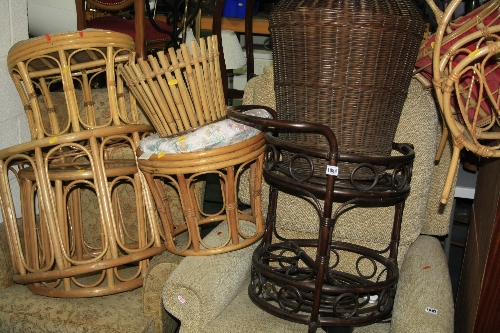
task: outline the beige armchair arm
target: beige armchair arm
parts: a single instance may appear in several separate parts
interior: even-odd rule
[[[155,322],[155,332],[174,332],[178,325],[174,318],[169,315],[168,314],[163,306],[162,299],[162,291],[165,281],[176,268],[183,258],[174,254],[167,252],[163,252],[152,259],[145,274],[142,295],[143,312],[153,317]]]
[[[231,252],[209,256],[193,256],[184,258],[166,282],[163,291],[163,303],[167,311],[181,321],[180,333],[200,332],[205,325],[220,314],[237,295],[244,285],[249,284],[251,257],[257,243],[250,246]],[[225,238],[227,234],[227,227],[223,228],[225,223],[222,223],[204,238],[208,243],[212,239],[221,237]],[[249,233],[254,227],[253,223],[249,223],[244,225],[243,233]]]
[[[446,333],[453,332],[453,321],[454,315],[452,291],[447,262],[441,245],[435,237],[427,236],[420,236],[409,248],[402,266],[393,310],[391,332],[421,332]]]

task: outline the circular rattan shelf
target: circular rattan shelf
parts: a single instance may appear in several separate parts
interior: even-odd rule
[[[321,291],[321,297],[319,322],[320,326],[343,326],[368,324],[381,320],[391,312],[399,274],[395,259],[386,258],[371,249],[342,242],[333,242],[331,246],[330,262],[325,277],[326,281]],[[315,259],[317,240],[297,240],[292,242],[280,242],[260,247],[253,253],[252,264],[251,283],[249,287],[249,295],[254,302],[269,312],[286,319],[308,324],[312,310],[316,276],[315,269]],[[348,260],[354,273],[347,273],[343,270],[335,269]]]

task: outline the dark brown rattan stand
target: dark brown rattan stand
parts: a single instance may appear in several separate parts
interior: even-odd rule
[[[248,293],[256,304],[268,312],[285,319],[307,324],[311,333],[321,326],[354,326],[370,324],[388,317],[391,312],[399,274],[397,262],[397,256],[401,223],[405,200],[409,193],[414,153],[409,144],[393,144],[393,150],[397,151],[396,156],[365,156],[339,153],[335,136],[327,126],[313,123],[271,120],[252,117],[229,111],[229,116],[238,120],[274,129],[273,133],[266,133],[267,145],[264,166],[264,177],[271,185],[267,223],[264,240],[254,253],[252,260],[252,278]],[[376,250],[353,244],[331,240],[336,220],[344,211],[364,206],[394,206],[394,219],[390,244],[385,250]],[[307,198],[315,204],[319,219],[319,232],[317,239],[287,239],[280,235],[276,227],[277,199],[280,191]],[[313,148],[280,139],[275,133],[285,131],[315,132],[323,135],[329,144],[327,148]],[[333,170],[339,161],[359,164],[352,170],[351,179],[338,179],[332,174],[319,177],[314,169],[316,160],[327,160],[329,168]],[[374,171],[372,179],[366,179],[366,169]],[[361,180],[356,175],[362,168],[365,173]],[[300,158],[299,169],[294,168]],[[338,203],[334,212],[333,202]],[[310,170],[303,169],[309,163]],[[323,207],[318,200],[324,200]]]

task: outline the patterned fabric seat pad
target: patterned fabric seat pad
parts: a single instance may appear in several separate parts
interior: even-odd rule
[[[158,136],[157,134],[149,136],[142,140],[139,145],[140,150],[145,154],[140,157],[146,159],[149,155],[162,153],[167,154],[186,153],[213,149],[227,146],[239,143],[249,139],[255,136],[261,132],[259,129],[240,123],[231,119],[225,119],[205,125],[193,131],[183,135],[163,138]],[[271,118],[271,115],[263,109],[254,109],[243,112],[246,114],[266,118]]]

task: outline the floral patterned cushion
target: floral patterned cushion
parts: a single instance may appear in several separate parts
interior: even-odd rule
[[[5,225],[4,223],[0,223],[0,291],[3,289],[8,287],[13,284],[12,276],[14,275],[12,264],[8,243],[6,234]]]
[[[91,332],[149,333],[154,331],[154,318],[144,315],[142,311],[142,288],[109,296],[86,298],[57,298],[35,295],[23,285],[14,285],[0,292],[0,332],[58,332],[62,333]]]
[[[146,159],[152,154],[157,154],[161,152],[166,154],[185,153],[212,149],[232,145],[249,139],[261,132],[256,128],[239,123],[230,119],[225,119],[212,123],[208,124],[184,135],[175,137],[160,138],[157,134],[147,137],[140,142],[139,147],[144,154],[139,158]],[[271,115],[263,109],[254,109],[243,112],[246,114],[266,118],[271,118]]]

